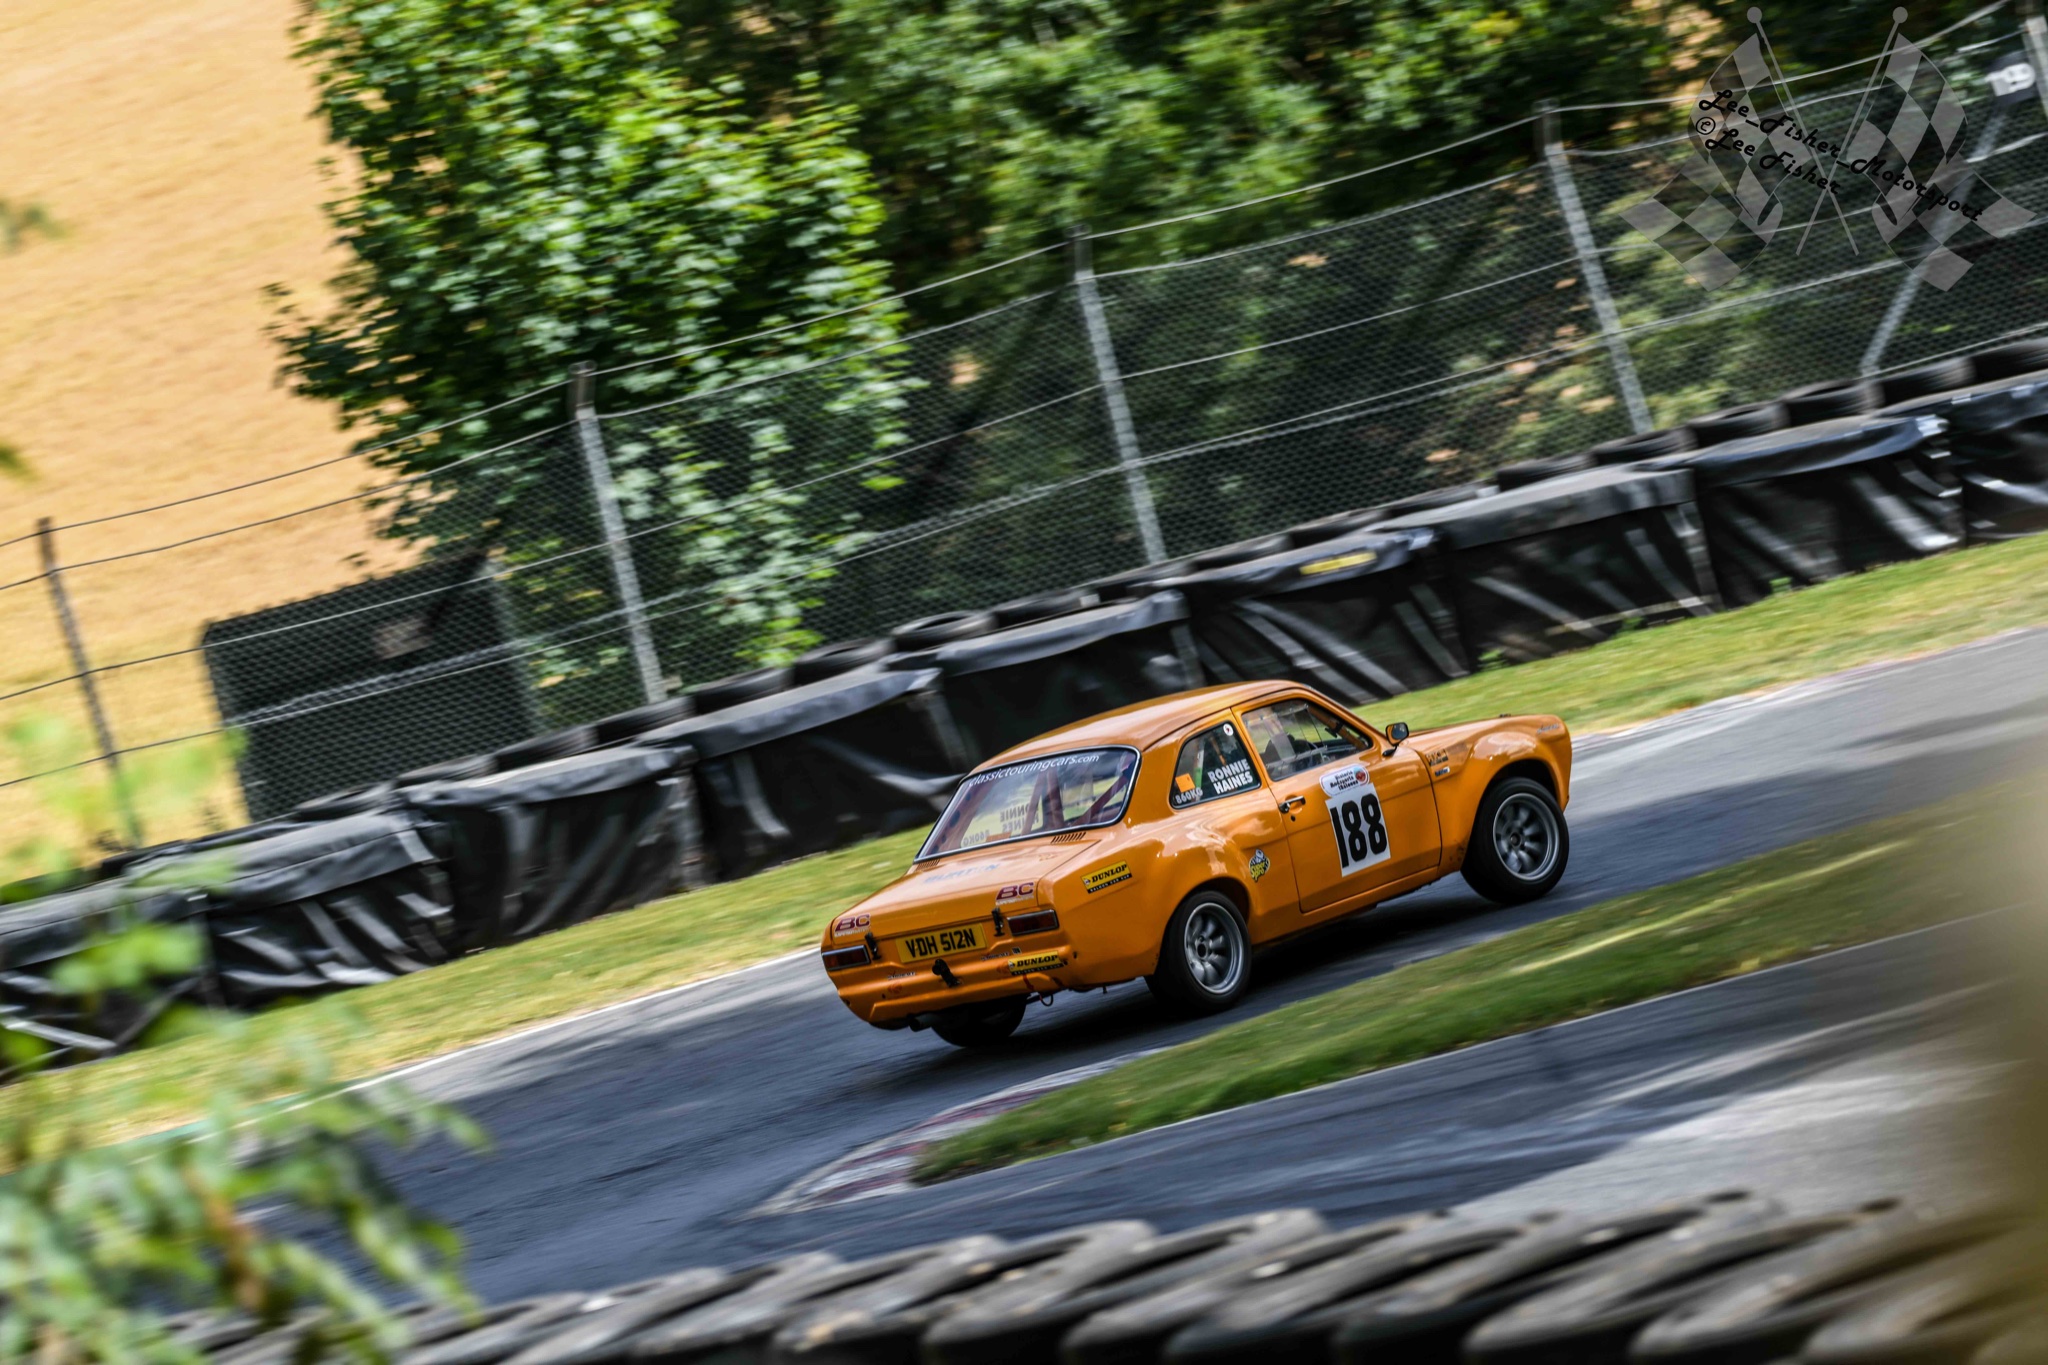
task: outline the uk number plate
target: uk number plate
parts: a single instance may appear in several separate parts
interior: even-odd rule
[[[1387,860],[1391,855],[1391,843],[1381,806],[1367,769],[1355,765],[1324,776],[1321,781],[1334,834],[1341,875],[1348,876]]]
[[[955,953],[984,948],[987,943],[986,932],[982,926],[967,926],[905,936],[897,940],[898,959],[904,963],[915,963]]]

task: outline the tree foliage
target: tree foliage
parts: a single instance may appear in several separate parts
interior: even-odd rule
[[[197,1362],[195,1326],[234,1326],[236,1336],[292,1326],[295,1341],[277,1358],[387,1360],[408,1340],[408,1323],[384,1303],[394,1288],[458,1315],[472,1306],[459,1275],[455,1234],[414,1210],[379,1173],[369,1147],[442,1139],[475,1145],[482,1137],[462,1116],[392,1085],[344,1086],[310,1045],[276,1051],[248,1043],[245,1065],[197,1123],[108,1149],[91,1147],[64,1118],[64,1072],[49,1077],[44,1107],[0,1123],[0,1360],[79,1365],[89,1362]],[[161,995],[202,968],[205,946],[189,924],[106,922],[52,974],[52,987],[88,1001]],[[201,1030],[239,1031],[236,1021],[176,1004],[161,1016],[149,1038],[159,1042]],[[31,1031],[0,1030],[1,1073],[39,1071],[51,1054]],[[144,795],[154,804],[191,803],[204,788],[190,767],[157,770]],[[195,894],[228,871],[217,859],[189,859],[164,875]],[[0,866],[35,863],[38,850],[11,850]],[[9,741],[56,742],[44,725]],[[382,1284],[367,1283],[351,1262],[367,1267]],[[345,1246],[346,1262],[322,1246]]]

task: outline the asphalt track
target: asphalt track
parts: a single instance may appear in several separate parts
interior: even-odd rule
[[[842,1010],[813,961],[781,961],[416,1068],[413,1085],[461,1105],[494,1136],[490,1155],[421,1151],[393,1163],[404,1190],[464,1233],[474,1286],[489,1298],[624,1281],[693,1263],[731,1263],[811,1245],[861,1253],[974,1230],[1023,1233],[1104,1216],[1140,1216],[1170,1228],[1249,1208],[1307,1204],[1342,1218],[1475,1200],[1516,1206],[1596,1191],[1651,1192],[1762,1183],[1818,1203],[1874,1184],[1948,1192],[1975,1178],[1975,1156],[1955,1121],[1988,1101],[1998,1067],[1970,1042],[1960,990],[1980,978],[1978,925],[1860,949],[1011,1170],[886,1199],[766,1218],[751,1211],[803,1174],[949,1107],[1051,1072],[1187,1038],[1215,1024],[1165,1020],[1140,985],[1036,1009],[1009,1046],[988,1054],[958,1054],[928,1036],[867,1030]],[[1241,1017],[1586,905],[1949,796],[2008,775],[2048,734],[2048,631],[2034,631],[1698,710],[1581,746],[1572,799],[1572,864],[1557,892],[1536,906],[1496,909],[1451,880],[1262,958]]]

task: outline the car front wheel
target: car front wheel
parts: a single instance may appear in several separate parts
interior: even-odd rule
[[[1464,879],[1481,895],[1500,904],[1519,904],[1547,895],[1564,873],[1569,851],[1569,835],[1563,812],[1546,786],[1527,778],[1513,777],[1496,782],[1480,801],[1463,868]]]
[[[1234,903],[1217,891],[1198,891],[1183,901],[1166,928],[1157,970],[1146,978],[1149,989],[1167,1005],[1184,1013],[1207,1014],[1229,1009],[1245,991],[1249,976],[1249,943],[1243,920]]]

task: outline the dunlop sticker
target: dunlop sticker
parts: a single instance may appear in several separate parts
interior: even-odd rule
[[[1081,882],[1085,893],[1092,894],[1131,879],[1132,873],[1128,862],[1119,862],[1087,875]]]
[[[1018,975],[1047,970],[1065,965],[1063,957],[1057,951],[1017,957],[1009,961],[1008,968],[1011,975]]]

